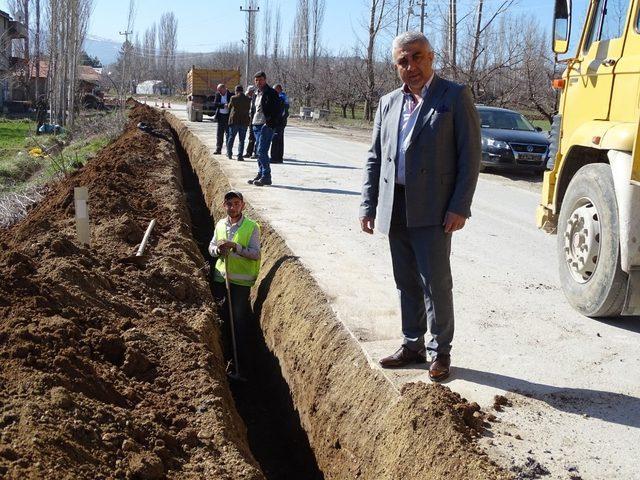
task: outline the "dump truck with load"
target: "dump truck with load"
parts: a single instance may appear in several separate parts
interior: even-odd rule
[[[187,74],[187,116],[190,121],[202,122],[204,115],[212,116],[215,114],[214,101],[217,85],[222,83],[232,90],[240,83],[240,71],[236,69],[225,70],[197,68],[194,65]]]
[[[574,57],[559,60],[567,65],[562,77],[554,81],[554,86],[561,91],[558,112],[552,125],[550,162],[554,163],[552,170],[545,172],[541,200],[537,213],[537,226],[549,233],[557,233],[557,252],[561,285],[568,300],[576,310],[589,317],[608,317],[640,314],[640,0],[591,0]],[[556,54],[566,54],[570,45],[572,6],[570,0],[556,0],[553,30],[553,49]]]

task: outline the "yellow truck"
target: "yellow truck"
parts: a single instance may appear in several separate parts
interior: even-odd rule
[[[203,120],[203,115],[215,116],[214,100],[218,83],[223,83],[232,91],[240,83],[241,75],[238,69],[225,70],[197,68],[193,65],[187,74],[187,114],[189,121],[200,122]]]
[[[553,165],[552,170],[545,172],[540,205],[537,212],[537,226],[549,233],[557,233],[557,251],[561,284],[568,300],[576,310],[589,317],[608,317],[640,314],[640,122],[640,0],[590,0],[585,22],[572,57],[562,60],[567,66],[561,78],[554,81],[554,86],[561,91],[558,113],[552,125],[550,161]],[[567,54],[570,45],[572,8],[571,0],[555,0],[553,32],[553,49],[556,54]]]

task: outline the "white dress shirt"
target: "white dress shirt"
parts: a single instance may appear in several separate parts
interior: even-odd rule
[[[433,80],[435,74],[432,75],[423,88],[420,96],[417,100],[406,84],[403,85],[403,91],[404,95],[402,113],[401,115],[398,136],[397,168],[396,173],[396,184],[405,185],[406,175],[405,155],[421,108],[424,103],[424,99]]]

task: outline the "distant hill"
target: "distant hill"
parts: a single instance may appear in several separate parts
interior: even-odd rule
[[[98,40],[90,38],[85,39],[85,49],[89,56],[97,56],[103,66],[106,66],[116,62],[119,51],[121,47],[121,43],[108,40]]]

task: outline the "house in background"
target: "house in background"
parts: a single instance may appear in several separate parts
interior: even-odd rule
[[[136,94],[143,95],[171,95],[171,90],[163,81],[159,80],[147,80],[136,85]]]
[[[21,101],[34,100],[28,96],[33,95],[36,90],[36,81],[38,86],[37,91],[44,95],[49,96],[47,81],[49,76],[49,60],[40,60],[39,65],[39,72],[36,71],[35,62],[31,64],[28,90],[21,80],[19,74],[14,75],[10,88],[11,99],[15,101]],[[92,94],[101,89],[101,85],[104,80],[102,75],[99,69],[88,66],[78,66],[77,75],[78,87],[76,91],[81,96],[88,93]]]
[[[12,101],[10,85],[11,87],[12,71],[21,65],[26,65],[26,60],[20,57],[18,52],[24,52],[25,48],[18,48],[17,42],[22,42],[23,46],[28,36],[27,27],[23,24],[12,19],[10,15],[0,9],[0,111],[4,111],[7,102]]]

